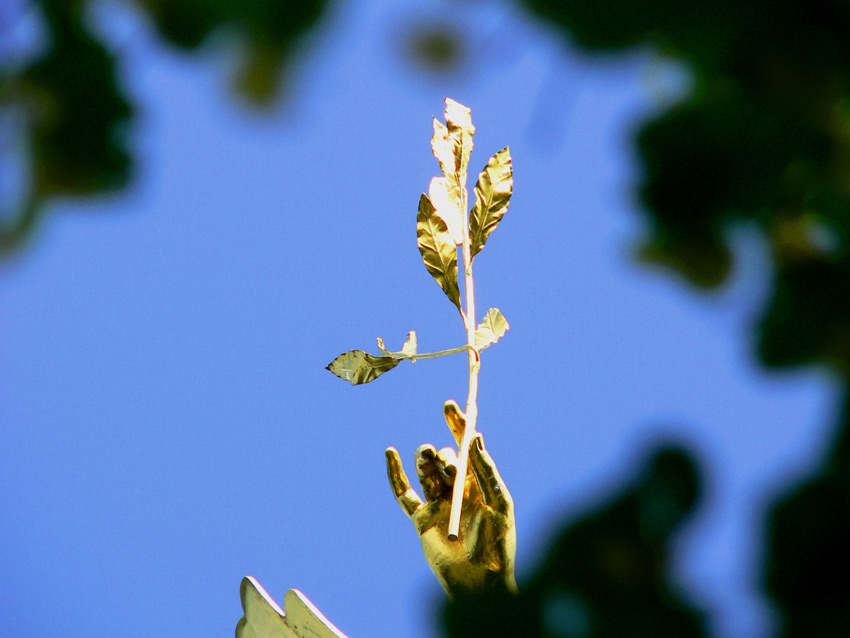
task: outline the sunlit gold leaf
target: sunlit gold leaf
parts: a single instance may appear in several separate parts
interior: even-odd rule
[[[496,343],[505,333],[510,327],[507,321],[497,308],[490,308],[477,328],[475,332],[475,349],[479,351]]]
[[[463,230],[464,216],[461,209],[461,198],[459,190],[450,180],[444,177],[434,177],[430,183],[428,196],[438,215],[445,221],[450,234],[456,245],[463,244]]]
[[[423,193],[420,199],[417,217],[417,234],[418,246],[426,267],[429,272],[435,279],[448,297],[460,310],[461,306],[458,283],[457,248],[445,222],[437,213],[431,202]]]
[[[407,356],[417,355],[418,346],[418,342],[417,337],[415,331],[410,331],[404,344],[402,348],[402,353]]]
[[[351,350],[335,358],[326,368],[337,376],[355,385],[369,383],[379,376],[395,367],[402,360],[391,356],[377,357],[360,350]]]
[[[472,123],[471,114],[471,109],[450,98],[445,98],[446,109],[445,110],[445,118],[450,130],[452,127],[466,130],[471,135],[475,133],[475,128]]]
[[[457,181],[457,177],[456,173],[457,169],[453,147],[453,143],[449,136],[449,132],[446,126],[434,117],[433,122],[434,131],[431,142],[432,151],[439,164],[444,175],[455,182]]]
[[[496,227],[507,210],[513,187],[512,170],[512,162],[509,149],[506,147],[491,157],[485,169],[480,173],[478,181],[475,186],[475,202],[470,215],[470,241],[471,253],[473,257],[482,249],[490,234]]]
[[[414,331],[410,331],[407,336],[406,340],[402,347],[401,351],[396,352],[392,352],[386,349],[384,340],[380,337],[377,338],[378,349],[384,357],[404,358],[416,355],[418,346],[416,332]]]
[[[445,101],[446,106],[445,115],[449,137],[452,142],[452,148],[455,159],[455,166],[459,175],[465,175],[468,165],[469,158],[473,148],[473,136],[476,128],[472,125],[471,109],[447,97]]]

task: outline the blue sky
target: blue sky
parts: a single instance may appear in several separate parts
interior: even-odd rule
[[[630,257],[644,230],[632,191],[639,172],[628,139],[641,120],[658,111],[683,83],[681,74],[645,51],[599,63],[577,53],[547,29],[500,2],[451,4],[470,34],[467,61],[454,75],[429,75],[406,58],[398,40],[406,28],[445,14],[442,2],[341,2],[290,70],[287,99],[267,113],[248,110],[230,93],[226,78],[235,61],[223,38],[190,57],[160,47],[142,19],[116,5],[105,5],[96,20],[123,54],[122,79],[141,110],[131,134],[140,163],[131,189],[108,199],[55,202],[28,249],[0,267],[0,405],[4,461],[0,468],[1,623],[21,636],[230,636],[241,613],[238,596],[240,578],[252,573],[279,602],[288,587],[300,588],[350,638],[433,635],[431,615],[441,592],[420,555],[418,540],[387,487],[383,449],[393,444],[410,470],[419,443],[450,444],[441,411],[444,400],[466,396],[465,356],[405,364],[368,386],[352,388],[323,369],[330,360],[351,347],[374,351],[378,335],[394,350],[414,328],[422,351],[459,346],[465,338],[457,313],[425,270],[414,241],[417,200],[439,168],[430,153],[431,115],[440,115],[447,94],[471,107],[477,130],[471,167],[479,171],[493,152],[511,145],[515,190],[509,212],[475,263],[478,308],[500,307],[512,330],[482,357],[479,425],[517,504],[519,578],[529,572],[557,521],[601,497],[625,478],[648,444],[664,435],[695,446],[706,471],[708,491],[702,509],[677,541],[675,577],[698,602],[714,612],[716,635],[756,638],[770,631],[770,611],[753,590],[759,558],[758,527],[766,496],[800,475],[818,459],[835,407],[838,386],[822,373],[765,374],[751,356],[749,328],[770,283],[765,247],[747,227],[734,230],[737,264],[731,283],[712,295],[696,294],[676,278],[636,265]]]

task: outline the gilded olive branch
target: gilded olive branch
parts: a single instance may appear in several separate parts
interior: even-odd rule
[[[337,376],[355,385],[368,383],[397,366],[401,361],[433,358],[468,351],[469,385],[463,433],[458,454],[457,475],[453,490],[448,531],[449,540],[458,538],[465,480],[467,474],[469,446],[476,433],[478,380],[480,368],[480,352],[498,341],[510,326],[497,308],[490,308],[477,325],[472,265],[474,258],[483,248],[489,236],[498,225],[507,209],[513,188],[512,165],[509,149],[505,148],[493,155],[481,173],[475,186],[475,203],[469,211],[469,193],[466,186],[469,159],[473,146],[474,131],[469,108],[446,97],[445,124],[433,118],[432,153],[440,164],[442,175],[431,180],[427,194],[421,194],[417,215],[417,243],[426,268],[461,315],[466,333],[466,346],[430,353],[417,353],[416,332],[410,331],[401,351],[393,352],[386,349],[382,339],[378,339],[379,357],[360,350],[350,350],[338,356],[326,367]],[[462,257],[465,303],[460,299],[457,246],[462,246]]]
[[[512,165],[509,151],[506,147],[494,155],[480,175],[475,187],[475,204],[469,213],[468,222],[463,225],[463,247],[464,279],[466,295],[466,315],[467,341],[470,346],[469,359],[469,389],[466,414],[466,424],[459,452],[457,477],[463,477],[454,484],[448,532],[449,539],[456,539],[458,534],[467,466],[469,446],[475,434],[477,419],[477,403],[478,375],[480,368],[480,355],[475,349],[476,342],[474,284],[472,269],[473,259],[482,249],[490,234],[496,227],[506,211],[512,191],[513,180]],[[466,163],[462,162],[460,167],[465,170],[458,175],[461,192],[462,211],[467,212],[468,194],[466,188]],[[490,309],[482,324],[498,321],[506,322],[497,309]],[[470,137],[475,132],[470,120],[467,125]]]

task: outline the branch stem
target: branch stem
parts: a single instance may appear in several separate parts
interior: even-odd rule
[[[394,357],[403,360],[409,360],[414,361],[422,359],[427,359],[440,357],[460,353],[469,349],[469,345],[465,345],[454,348],[430,353],[419,353],[412,355],[400,355],[396,356],[396,353],[392,353]]]
[[[471,247],[468,219],[463,225],[463,249],[464,281],[466,301],[465,311],[469,372],[469,388],[465,414],[465,427],[459,449],[455,481],[453,489],[448,531],[448,540],[458,540],[460,522],[468,464],[468,453],[470,444],[476,433],[478,377],[480,366],[480,355],[475,348],[476,317]],[[464,212],[468,211],[468,192],[466,188],[466,173],[462,172],[458,179],[461,189],[461,205]]]

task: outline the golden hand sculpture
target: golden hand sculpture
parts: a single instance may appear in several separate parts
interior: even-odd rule
[[[416,468],[425,498],[424,502],[411,486],[397,451],[391,447],[386,450],[388,476],[394,494],[403,511],[412,521],[420,538],[426,561],[449,596],[499,587],[515,592],[517,587],[514,572],[516,545],[515,518],[512,498],[484,444],[482,434],[477,434],[471,441],[469,452],[469,469],[466,479],[459,537],[453,541],[448,540],[448,526],[453,485],[456,477],[456,454],[451,447],[438,451],[430,444],[420,446],[415,452]],[[464,414],[453,400],[444,405],[444,415],[456,441],[461,444],[466,423]]]

